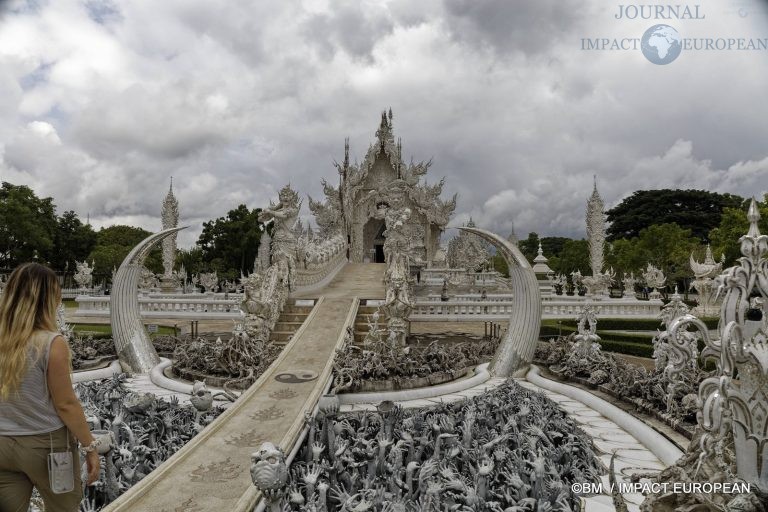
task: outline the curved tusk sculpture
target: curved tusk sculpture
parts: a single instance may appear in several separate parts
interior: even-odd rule
[[[499,377],[511,377],[516,371],[529,365],[533,358],[541,326],[541,296],[536,276],[529,262],[516,246],[494,233],[481,229],[470,227],[459,227],[458,229],[474,234],[495,246],[507,262],[514,295],[512,313],[506,333],[497,350],[489,369],[492,375]]]
[[[110,301],[110,320],[116,351],[123,371],[134,373],[147,373],[160,362],[156,351],[145,329],[141,319],[138,298],[138,280],[145,260],[153,246],[165,238],[185,228],[187,226],[171,228],[151,235],[135,246],[122,262],[114,277]]]

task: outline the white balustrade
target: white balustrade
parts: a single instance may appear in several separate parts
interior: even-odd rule
[[[142,317],[151,318],[172,318],[187,319],[191,317],[202,319],[237,319],[241,318],[240,302],[241,298],[240,294],[231,294],[226,298],[221,294],[150,295],[139,295],[139,309]],[[78,305],[75,316],[82,317],[108,317],[110,313],[110,296],[79,296],[75,299]]]
[[[512,313],[513,303],[507,294],[494,297],[489,296],[484,300],[480,300],[476,297],[461,297],[457,300],[442,301],[434,300],[434,297],[420,298],[415,302],[410,318],[411,321],[454,321],[493,320],[506,319]],[[662,301],[645,301],[625,299],[594,301],[590,303],[600,317],[608,318],[621,317],[646,318],[657,318],[662,305]],[[566,300],[558,301],[548,300],[542,302],[542,318],[572,318],[578,315],[587,302],[583,300],[578,301]]]
[[[102,287],[93,287],[89,288],[62,288],[62,299],[73,299],[80,295],[85,295],[83,294],[92,295],[101,294],[103,291]]]

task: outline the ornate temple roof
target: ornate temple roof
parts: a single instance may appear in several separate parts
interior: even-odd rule
[[[432,164],[431,160],[415,163],[411,160],[407,164],[402,157],[402,140],[395,141],[393,127],[393,115],[391,109],[382,112],[378,128],[375,133],[376,139],[369,147],[361,164],[349,162],[349,142],[345,139],[345,151],[343,164],[335,164],[339,173],[342,192],[323,179],[323,186],[326,199],[323,203],[309,198],[309,206],[321,229],[341,225],[343,216],[348,218],[352,210],[358,208],[373,195],[384,194],[389,190],[396,189],[402,190],[418,212],[426,217],[428,221],[442,228],[447,224],[456,207],[456,194],[449,200],[445,201],[440,198],[445,179],[431,185],[421,182],[421,178],[426,175]],[[394,174],[385,182],[373,183],[368,179],[378,161],[383,159],[388,163]]]

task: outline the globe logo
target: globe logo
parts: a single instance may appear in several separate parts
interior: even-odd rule
[[[682,48],[682,40],[680,35],[676,29],[666,24],[658,24],[651,27],[645,31],[641,39],[641,50],[644,56],[651,62],[658,65],[665,65],[671,63],[680,55]]]

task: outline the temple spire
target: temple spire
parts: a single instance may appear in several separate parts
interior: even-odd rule
[[[349,137],[345,138],[345,147],[344,152],[345,150],[344,161],[344,170],[346,171],[349,167]]]
[[[606,232],[605,226],[604,203],[598,192],[597,187],[596,175],[595,174],[593,192],[587,203],[586,213],[587,237],[589,246],[590,258],[590,264],[592,271],[592,275],[596,276],[602,272],[604,264],[604,256]]]
[[[177,227],[179,218],[179,204],[173,192],[173,179],[171,176],[169,190],[162,204],[161,217],[163,230]],[[162,245],[163,263],[164,271],[163,276],[168,287],[172,276],[176,253],[176,241],[177,235],[175,233],[162,239]]]
[[[755,237],[756,238],[760,236],[760,231],[758,225],[758,223],[761,217],[757,203],[754,197],[752,197],[749,208],[747,214],[747,218],[750,224],[749,230],[747,236]]]

